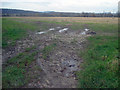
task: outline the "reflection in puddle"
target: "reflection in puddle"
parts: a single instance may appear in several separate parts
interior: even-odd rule
[[[59,30],[60,33],[68,30],[68,28],[63,28],[65,29]]]
[[[47,32],[38,32],[35,34],[42,34]]]
[[[83,29],[86,30],[80,33],[80,34],[85,35],[86,35],[86,32],[90,30],[86,28],[87,29]]]
[[[50,28],[49,31],[56,30],[54,28]]]
[[[38,34],[42,34],[46,33],[50,31],[54,31],[55,29],[55,28],[51,28],[47,31],[43,31],[35,33]],[[64,28],[64,29],[59,30],[60,33],[68,30],[68,28]],[[62,27],[58,27],[56,28],[61,28]]]
[[[89,29],[85,29],[85,31],[89,31]]]
[[[80,34],[84,35],[86,34],[86,33],[85,31]]]

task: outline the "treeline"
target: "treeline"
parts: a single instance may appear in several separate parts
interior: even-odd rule
[[[0,16],[7,17],[14,17],[12,16],[17,17],[24,17],[22,16],[28,17],[32,16],[41,17],[118,17],[118,13],[110,13],[112,12],[106,13],[84,13],[86,12],[78,13],[73,13],[59,12],[50,11],[42,12],[27,11],[23,10],[11,9],[0,9],[1,13],[0,11]]]

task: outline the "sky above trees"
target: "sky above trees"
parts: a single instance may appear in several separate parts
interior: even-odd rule
[[[2,0],[2,5],[0,7],[3,8],[19,9],[27,10],[38,11],[50,11],[65,12],[98,12],[96,13],[103,12],[117,12],[118,10],[118,1],[120,0]]]

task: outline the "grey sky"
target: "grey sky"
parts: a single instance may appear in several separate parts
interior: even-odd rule
[[[4,0],[3,2],[2,0],[2,8],[6,8],[19,9],[27,10],[40,11],[51,11],[66,12],[104,12],[102,11],[107,12],[116,12],[118,9],[118,1],[120,0],[10,0],[12,1],[8,0]]]

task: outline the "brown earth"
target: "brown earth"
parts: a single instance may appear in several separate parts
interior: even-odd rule
[[[114,24],[118,24],[118,18],[116,17],[10,17],[13,18],[19,18],[24,20],[24,19],[28,20],[27,19],[31,20],[30,19],[34,21],[41,21],[39,20],[46,21],[53,21],[64,22],[62,21],[69,22],[74,22],[87,23],[103,23]]]
[[[15,47],[10,47],[4,50],[3,51],[3,63],[5,63],[8,59],[13,57],[17,55],[18,53],[26,51],[25,50],[25,48],[34,46],[34,44],[37,48],[36,50],[39,52],[34,62],[28,67],[26,77],[27,78],[28,76],[31,77],[31,78],[27,84],[22,87],[29,88],[73,88],[77,87],[77,81],[76,77],[75,72],[81,70],[81,63],[84,61],[78,56],[79,51],[83,50],[86,44],[86,37],[91,36],[91,34],[80,34],[85,30],[73,30],[68,26],[70,25],[64,26],[59,26],[53,25],[52,28],[56,29],[54,31],[50,31],[46,33],[42,34],[35,34],[37,33],[36,31],[32,32],[28,32],[28,37],[23,40],[21,40],[17,41],[17,43]],[[55,43],[56,45],[56,47],[48,54],[46,59],[43,59],[41,50],[46,46],[53,44]],[[67,26],[68,30],[60,33],[59,30],[62,29],[66,28]],[[59,29],[56,27],[60,27]],[[37,24],[39,24],[38,22]],[[49,26],[51,27],[51,25]]]

